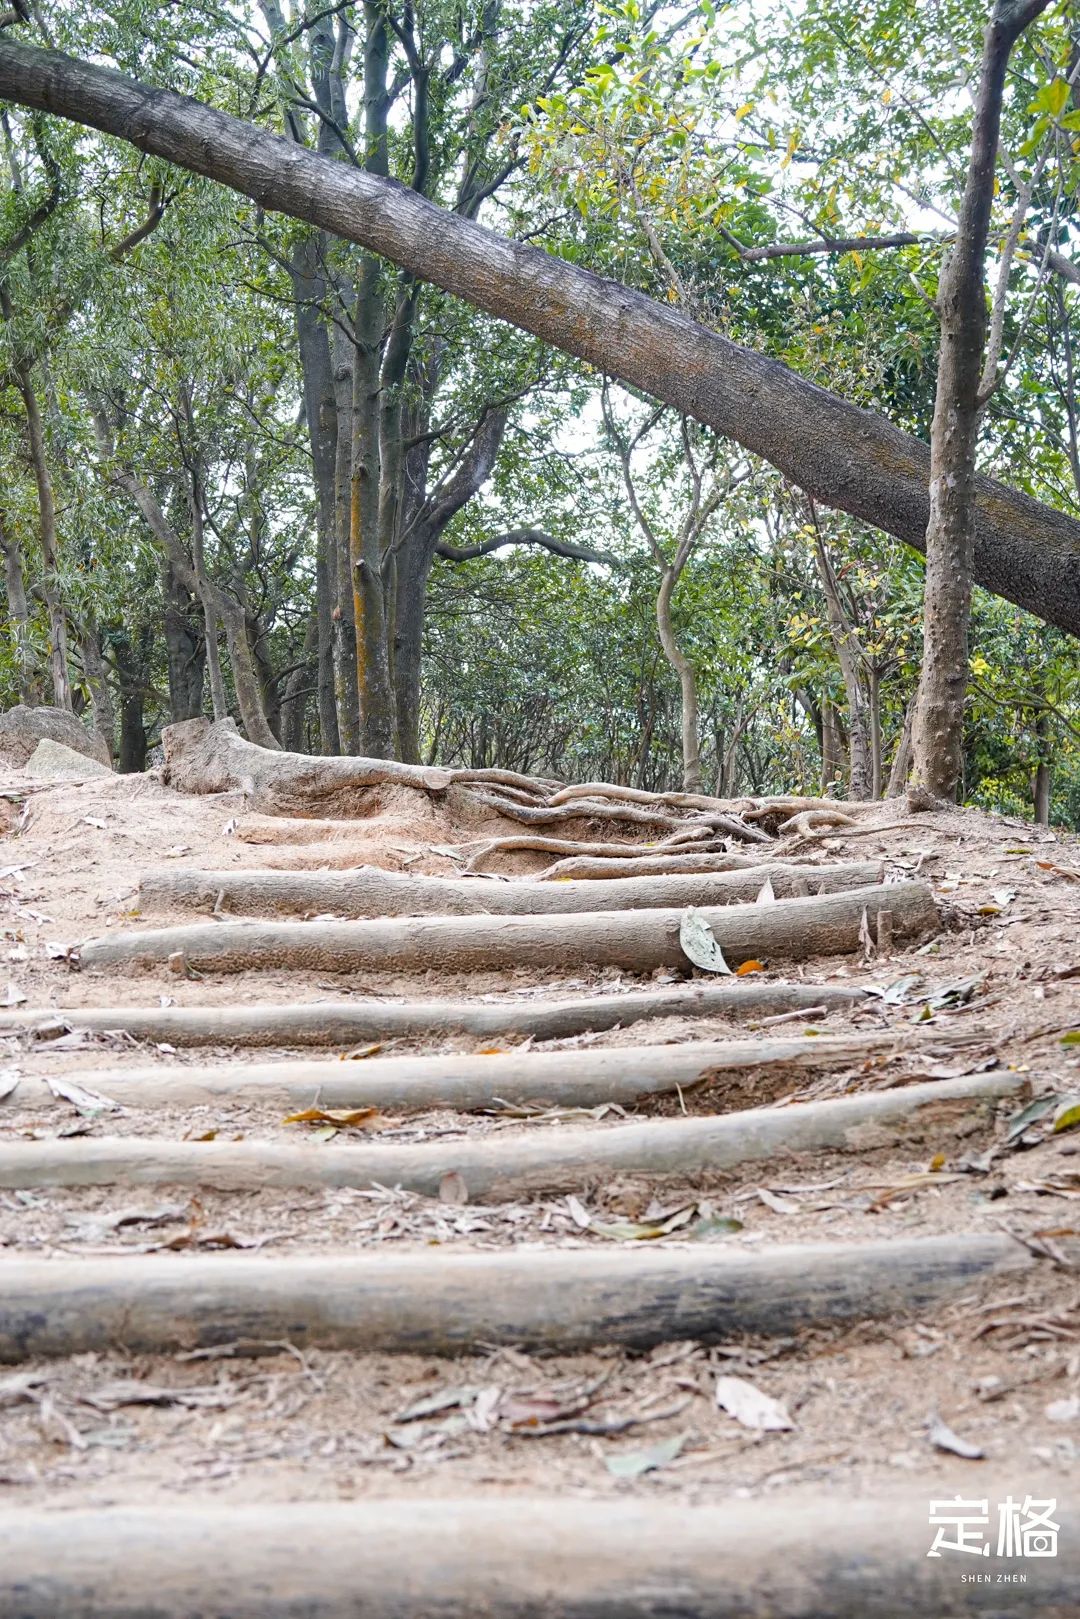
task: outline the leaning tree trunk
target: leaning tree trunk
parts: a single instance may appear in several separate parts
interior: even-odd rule
[[[923,662],[913,728],[915,778],[935,796],[954,800],[960,783],[963,753],[964,708],[968,678],[968,640],[976,538],[976,491],[975,458],[981,408],[980,390],[987,325],[984,267],[992,207],[1005,76],[1012,48],[1023,31],[1047,6],[1050,0],[997,0],[985,34],[981,76],[974,117],[971,156],[955,241],[947,253],[936,298],[941,330],[934,415],[931,433],[930,508],[926,537]]]
[[[510,241],[394,182],[318,155],[198,102],[146,86],[107,69],[2,37],[0,41],[0,96],[111,133],[154,155],[230,186],[266,208],[292,215],[380,254],[419,277],[645,391],[760,455],[810,494],[922,549],[929,519],[930,453],[926,446],[880,417],[812,384],[773,360],[703,328],[682,312],[526,244]],[[990,478],[975,478],[975,576],[978,582],[1072,633],[1080,632],[1080,523]]]

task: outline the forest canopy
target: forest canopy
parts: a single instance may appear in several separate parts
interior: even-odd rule
[[[1074,579],[1063,561],[1027,567],[1028,528],[1037,501],[1064,545],[1080,512],[1080,450],[1072,321],[1080,279],[1075,237],[1080,145],[1080,56],[1069,6],[756,1],[722,5],[454,4],[182,4],[12,11],[0,47],[47,49],[192,98],[350,171],[393,181],[453,217],[601,275],[749,356],[732,432],[693,404],[692,350],[680,400],[650,379],[648,356],[624,367],[589,361],[589,331],[561,346],[447,292],[410,267],[259,199],[72,121],[20,103],[4,82],[0,208],[0,525],[9,612],[0,653],[0,705],[49,702],[88,715],[124,771],[143,769],[166,724],[208,712],[265,745],[733,795],[785,789],[877,798],[907,781],[924,644],[922,530],[938,523],[926,620],[951,661],[951,741],[963,799],[1078,824],[1080,781]],[[868,519],[891,468],[860,466],[860,423],[882,422],[933,446],[910,517]],[[943,462],[949,399],[968,416],[974,468],[1028,498],[996,515],[991,554],[963,490]],[[939,564],[951,557],[1002,592],[976,587],[970,625]],[[596,315],[619,322],[618,288],[593,282]],[[864,409],[841,444],[830,399]],[[825,389],[782,399],[787,375]]]

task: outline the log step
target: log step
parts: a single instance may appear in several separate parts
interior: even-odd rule
[[[675,1045],[573,1049],[550,1052],[516,1052],[371,1058],[356,1062],[313,1059],[195,1066],[156,1064],[147,1068],[121,1067],[77,1072],[77,1082],[126,1106],[199,1105],[208,1102],[257,1102],[286,1109],[314,1104],[338,1107],[375,1106],[394,1113],[446,1107],[461,1111],[498,1107],[500,1103],[595,1106],[608,1101],[631,1106],[642,1096],[687,1091],[723,1075],[779,1065],[815,1069],[895,1050],[896,1036],[886,1034],[846,1037],[776,1037],[766,1040],[695,1042]],[[14,1104],[42,1105],[52,1098],[45,1081],[22,1077],[7,1099]]]
[[[991,1114],[995,1103],[1028,1088],[1022,1074],[974,1076],[787,1107],[754,1109],[715,1117],[658,1120],[607,1129],[582,1129],[402,1145],[394,1143],[300,1144],[259,1141],[180,1141],[123,1137],[0,1142],[0,1187],[7,1189],[116,1185],[183,1185],[237,1192],[273,1187],[393,1187],[436,1196],[446,1173],[460,1174],[471,1199],[491,1203],[543,1192],[574,1191],[595,1180],[638,1173],[654,1183],[690,1180],[750,1162],[827,1149],[856,1150],[887,1146],[933,1131],[935,1141],[980,1110]]]
[[[178,955],[191,969],[224,972],[263,969],[351,972],[375,969],[454,972],[519,968],[574,970],[593,964],[646,973],[661,967],[691,970],[679,939],[683,908],[660,908],[648,910],[504,917],[478,916],[311,922],[225,922],[112,934],[89,941],[80,952],[83,967],[162,965]],[[938,912],[929,888],[921,882],[908,881],[812,897],[705,908],[700,911],[732,969],[751,959],[797,959],[855,952],[866,926],[873,928],[880,912],[889,912],[891,938],[921,938],[938,929]]]
[[[929,1525],[931,1499],[972,1492],[996,1505],[1017,1494],[1015,1476],[990,1477],[979,1471],[977,1492],[964,1480],[917,1483],[876,1495],[730,1499],[704,1505],[655,1499],[592,1500],[517,1494],[312,1501],[238,1506],[215,1499],[44,1511],[8,1507],[0,1521],[0,1619],[343,1619],[392,1619],[484,1615],[486,1619],[820,1619],[958,1619],[993,1614],[998,1619],[1073,1619],[1080,1576],[1080,1537],[1065,1526],[1055,1557],[960,1558],[953,1552],[927,1557],[935,1533]],[[1021,1494],[1052,1502],[1061,1496],[1061,1480],[1025,1472]]]
[[[590,881],[570,880],[549,885],[523,881],[499,882],[476,877],[458,879],[402,874],[367,865],[346,873],[335,871],[288,872],[277,870],[163,870],[146,875],[139,886],[142,910],[184,908],[255,916],[281,914],[331,914],[348,918],[432,915],[531,915],[752,903],[768,879],[777,898],[837,892],[881,883],[884,867],[877,861],[824,866],[769,864],[724,872]]]
[[[382,1254],[129,1256],[104,1258],[0,1259],[0,1360],[10,1362],[124,1348],[130,1353],[163,1353],[238,1342],[289,1342],[297,1346],[442,1355],[469,1353],[481,1342],[567,1352],[609,1343],[641,1348],[683,1338],[714,1342],[747,1334],[788,1334],[812,1325],[920,1313],[987,1280],[1026,1281],[1040,1262],[1024,1244],[1003,1232],[854,1243],[816,1243],[747,1251],[725,1244],[674,1246],[644,1252],[582,1249]],[[1067,1261],[1080,1253],[1077,1239],[1060,1239]]]
[[[209,1045],[330,1047],[411,1037],[432,1038],[456,1032],[482,1037],[521,1035],[539,1040],[559,1038],[669,1017],[750,1018],[811,1009],[850,1010],[867,999],[862,988],[745,980],[734,982],[698,982],[631,993],[588,996],[570,1000],[512,999],[497,1001],[411,1001],[360,1000],[276,1006],[114,1007],[0,1009],[0,1034],[36,1035],[44,1041],[61,1023],[95,1032],[123,1031],[139,1039],[185,1046]]]

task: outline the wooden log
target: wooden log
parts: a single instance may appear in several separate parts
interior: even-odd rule
[[[0,1259],[0,1362],[95,1352],[163,1353],[255,1340],[314,1347],[436,1355],[470,1353],[482,1342],[566,1352],[613,1343],[641,1349],[672,1340],[722,1341],[747,1334],[788,1334],[812,1325],[929,1311],[950,1296],[991,1280],[1027,1281],[1040,1262],[1025,1245],[1003,1232],[870,1241],[798,1244],[745,1251],[730,1243],[641,1249],[530,1249],[489,1252],[261,1254]],[[1059,1239],[1067,1258],[1080,1248],[1074,1239]]]
[[[499,917],[475,916],[353,921],[204,923],[138,932],[121,931],[89,941],[80,952],[84,968],[159,966],[178,953],[192,970],[225,972],[267,969],[336,972],[395,970],[460,972],[517,968],[576,970],[593,964],[646,973],[661,967],[690,969],[678,937],[683,910],[660,908],[656,910]],[[926,937],[939,926],[936,905],[926,884],[911,881],[772,903],[705,908],[701,911],[732,969],[749,959],[799,959],[855,952],[865,917],[871,928],[882,907],[892,912],[894,937],[908,939]]]
[[[601,1130],[582,1129],[403,1145],[374,1142],[311,1145],[262,1141],[196,1141],[102,1137],[0,1142],[0,1187],[7,1189],[116,1185],[149,1186],[182,1185],[236,1192],[267,1188],[388,1186],[435,1197],[447,1172],[460,1174],[471,1200],[493,1204],[540,1192],[571,1192],[618,1175],[647,1175],[650,1184],[706,1179],[742,1164],[825,1150],[862,1151],[932,1134],[936,1143],[981,1112],[989,1114],[999,1100],[1027,1089],[1023,1075],[1005,1073],[962,1078],[779,1108],[757,1108],[721,1116],[656,1120]]]
[[[958,1569],[956,1553],[927,1557],[935,1536],[929,1521],[931,1499],[955,1497],[960,1482],[934,1473],[921,1488],[838,1494],[832,1490],[705,1502],[646,1498],[584,1499],[579,1493],[381,1497],[236,1504],[218,1497],[166,1497],[104,1507],[23,1508],[9,1503],[0,1522],[0,1619],[259,1619],[474,1619],[823,1619],[976,1619],[1074,1619],[1080,1575],[1080,1540],[1064,1518],[1056,1556],[1032,1560],[1016,1551]],[[979,1470],[977,1495],[997,1504],[1017,1494],[1015,1473],[989,1477]],[[1061,1476],[1025,1471],[1022,1494],[1054,1502],[1062,1495]]]
[[[166,869],[143,877],[139,888],[142,909],[195,909],[256,915],[330,913],[350,918],[432,915],[525,915],[752,903],[768,878],[777,898],[845,891],[881,883],[884,869],[880,863],[862,862],[814,866],[760,865],[729,872],[648,876],[621,883],[574,881],[542,886],[530,881],[498,882],[475,877],[449,878],[402,874],[367,865],[346,876],[334,872],[288,873],[247,870]]]
[[[602,880],[648,876],[732,871],[744,870],[754,865],[751,859],[726,853],[688,852],[673,849],[668,853],[644,854],[634,858],[580,855],[557,860],[538,874],[535,881],[561,881],[568,879]]]
[[[315,1103],[339,1107],[377,1106],[385,1111],[414,1111],[447,1106],[464,1112],[500,1104],[593,1105],[609,1102],[632,1106],[642,1096],[688,1091],[728,1072],[743,1075],[775,1065],[815,1068],[894,1049],[895,1037],[889,1034],[806,1038],[791,1034],[763,1040],[688,1042],[676,1045],[592,1048],[547,1052],[515,1051],[429,1056],[374,1057],[355,1062],[302,1059],[233,1065],[124,1067],[79,1072],[79,1082],[127,1106],[183,1105],[239,1100],[288,1109]],[[44,1083],[27,1076],[9,1095],[11,1103],[47,1103],[52,1094]]]
[[[697,982],[628,993],[589,996],[571,1000],[411,1001],[363,1000],[284,1005],[165,1007],[87,1007],[67,1009],[0,1008],[0,1033],[22,1035],[43,1043],[72,1027],[98,1032],[123,1031],[138,1039],[184,1046],[202,1045],[331,1047],[401,1038],[433,1038],[458,1032],[482,1038],[513,1036],[553,1039],[668,1017],[751,1018],[824,1005],[835,1010],[851,1010],[865,1001],[865,990],[855,987],[747,980],[732,982]]]

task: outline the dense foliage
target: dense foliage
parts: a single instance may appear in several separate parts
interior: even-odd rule
[[[724,793],[802,788],[885,793],[919,673],[922,560],[899,543],[820,507],[767,466],[375,259],[88,132],[11,107],[0,113],[0,523],[9,610],[0,649],[0,703],[56,701],[90,713],[124,769],[142,769],[165,724],[203,712],[234,715],[253,738],[320,752],[390,746],[404,756],[671,788],[684,780],[686,667],[692,672],[703,785]],[[634,285],[926,437],[934,403],[936,279],[963,183],[985,5],[743,0],[694,7],[498,0],[218,6],[47,6],[31,27],[57,46],[236,111],[340,161],[391,174],[439,203]],[[1080,176],[1080,59],[1060,4],[1021,42],[1009,71],[990,269],[991,335],[979,461],[988,470],[1063,510],[1080,514],[1080,449],[1072,320],[1080,275],[1072,257]],[[999,598],[977,593],[962,791],[970,801],[1080,824],[1080,697],[1075,643]],[[668,572],[668,627],[682,675],[657,629],[657,598]]]

